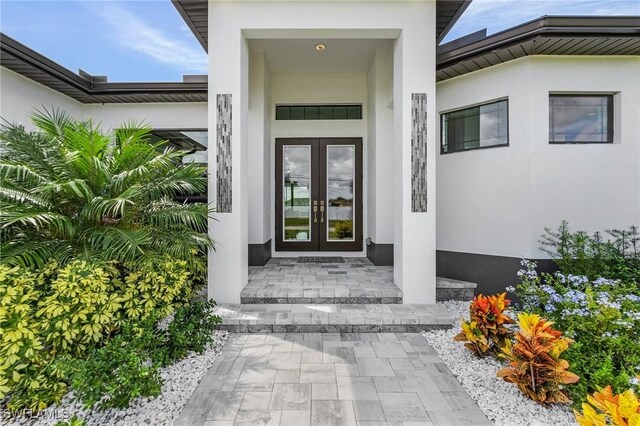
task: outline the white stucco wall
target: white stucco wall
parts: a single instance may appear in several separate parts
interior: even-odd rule
[[[155,103],[133,104],[83,104],[69,97],[3,67],[0,67],[0,116],[10,122],[20,122],[28,128],[33,128],[29,116],[36,109],[56,107],[79,119],[91,118],[95,123],[101,123],[104,130],[106,131],[128,122],[142,122],[158,129],[201,128],[207,129],[207,103]]]
[[[291,39],[300,38],[316,40],[367,38],[392,40],[394,44],[393,57],[393,95],[389,100],[393,105],[392,156],[387,160],[394,168],[391,189],[393,210],[391,223],[395,253],[395,281],[403,290],[406,303],[434,302],[435,295],[435,143],[427,162],[428,199],[429,211],[425,213],[411,213],[411,93],[428,93],[428,140],[435,140],[435,1],[378,1],[374,2],[348,1],[332,2],[329,8],[326,2],[310,1],[283,2],[261,1],[209,1],[209,129],[215,128],[217,118],[214,100],[217,94],[232,94],[232,132],[233,204],[231,213],[217,214],[218,221],[210,223],[211,234],[219,242],[218,251],[210,256],[209,296],[223,303],[238,303],[240,291],[247,283],[246,261],[248,240],[242,233],[249,229],[248,200],[254,190],[247,180],[247,163],[250,140],[248,73],[249,54],[247,41],[253,39]],[[270,138],[293,136],[327,136],[327,127],[319,123],[315,129],[311,123],[288,123],[286,127],[274,127],[272,122]],[[284,84],[293,85],[300,76],[272,73],[272,104],[298,101],[279,89]],[[334,97],[327,98],[324,88],[313,93],[316,102],[341,102]],[[367,89],[366,69],[359,78],[365,109]],[[351,125],[361,127],[354,136],[366,138],[366,120]],[[216,200],[216,185],[210,185],[209,200]],[[215,164],[215,152],[210,150],[209,165]],[[352,136],[343,132],[340,136]]]
[[[437,84],[437,108],[440,113],[501,98],[509,98],[509,146],[437,155],[437,249],[514,257],[547,257],[539,249],[539,239],[545,227],[557,227],[562,219],[567,219],[574,230],[598,231],[640,223],[640,59],[632,57],[525,57]],[[614,144],[584,144],[552,145],[548,143],[549,110],[549,92],[598,93],[614,93]]]

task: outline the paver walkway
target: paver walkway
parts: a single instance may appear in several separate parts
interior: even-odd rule
[[[402,303],[402,292],[393,282],[393,266],[375,266],[366,258],[343,258],[343,262],[327,263],[299,263],[297,258],[273,258],[263,267],[249,267],[249,282],[241,293],[241,303],[263,303],[267,304],[282,303],[288,304],[309,303],[351,304],[358,303],[366,304],[377,303]]]
[[[424,338],[419,333],[366,333],[358,334],[307,333],[303,334],[235,334],[225,345],[222,352],[183,410],[176,424],[182,426],[226,426],[259,425],[324,426],[329,425],[388,426],[447,425],[483,426],[491,424],[478,408]]]

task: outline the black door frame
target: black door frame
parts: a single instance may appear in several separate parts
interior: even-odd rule
[[[275,251],[363,251],[363,177],[362,138],[349,138],[333,137],[331,138],[276,138],[275,169],[275,212],[276,216],[275,225]],[[313,201],[321,200],[326,202],[326,175],[327,169],[326,154],[328,145],[355,145],[355,170],[354,195],[355,199],[354,210],[354,241],[327,241],[326,232],[327,221],[322,222],[318,220],[314,223]],[[305,145],[310,146],[311,154],[311,187],[312,217],[310,230],[311,236],[310,241],[299,242],[295,241],[284,241],[282,231],[283,212],[282,205],[283,195],[282,191],[283,167],[283,148],[287,145]],[[315,218],[322,217],[319,204]],[[328,206],[325,206],[325,214],[328,210]]]

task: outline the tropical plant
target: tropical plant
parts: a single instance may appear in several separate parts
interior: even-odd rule
[[[634,282],[625,281],[601,277],[592,279],[584,275],[576,275],[560,271],[553,274],[537,274],[535,262],[523,260],[523,268],[517,273],[521,281],[514,290],[521,301],[523,310],[541,315],[554,322],[554,327],[558,328],[575,341],[564,354],[564,358],[571,364],[571,370],[580,376],[581,380],[566,390],[577,407],[586,400],[588,395],[608,385],[617,393],[623,392],[635,378],[640,364],[640,342],[637,331],[640,327],[640,291]]]
[[[201,278],[206,271],[205,257],[200,254],[214,245],[207,233],[207,223],[210,211],[205,204],[181,204],[173,201],[174,196],[201,193],[206,189],[206,169],[198,165],[181,163],[186,152],[166,147],[164,142],[150,143],[150,128],[130,123],[106,135],[90,121],[78,121],[58,110],[34,112],[31,119],[38,130],[29,133],[22,125],[6,124],[0,130],[0,221],[3,264],[42,267],[53,258],[63,265],[71,258],[83,260],[94,259],[127,262],[164,255],[188,262],[190,270]]]
[[[466,342],[464,346],[479,355],[483,355],[490,350],[497,351],[506,345],[506,342],[512,334],[506,325],[514,322],[504,312],[510,303],[510,300],[506,299],[506,292],[498,295],[486,296],[480,294],[475,297],[470,305],[470,321],[462,320],[462,331],[453,340]]]
[[[640,425],[640,401],[633,390],[629,389],[620,394],[614,394],[610,385],[588,397],[588,403],[582,403],[582,413],[574,410],[575,418],[581,426],[604,426],[608,425],[621,426],[636,426]]]
[[[502,350],[502,355],[510,361],[509,366],[503,368],[497,372],[497,377],[502,377],[505,381],[516,384],[522,393],[533,400],[542,403],[569,403],[570,401],[564,391],[564,386],[578,381],[580,377],[568,371],[569,363],[560,357],[565,352],[572,340],[562,336],[562,332],[552,328],[553,323],[542,319],[536,314],[520,313],[518,317],[518,323],[520,330],[515,336],[515,343],[508,342]]]
[[[214,329],[221,321],[220,317],[212,314],[211,311],[215,304],[213,300],[205,301],[194,299],[189,304],[177,309],[172,319],[167,328],[162,349],[157,352],[161,352],[164,358],[163,363],[167,363],[185,357],[191,351],[198,353],[203,353],[209,345],[215,341]]]

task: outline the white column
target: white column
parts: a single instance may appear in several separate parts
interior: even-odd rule
[[[394,57],[394,127],[395,165],[394,258],[394,280],[403,291],[404,303],[435,303],[435,159],[437,143],[435,128],[435,38],[432,25],[425,25],[421,28],[413,27],[404,30],[395,44]],[[412,207],[412,94],[427,94],[426,134],[427,149],[426,158],[426,168],[423,180],[426,179],[427,203],[426,212]]]
[[[247,283],[248,277],[248,234],[247,153],[248,79],[248,50],[247,43],[239,29],[226,26],[215,13],[209,13],[209,82],[208,99],[209,147],[208,151],[209,165],[209,200],[216,208],[225,210],[214,213],[216,220],[209,221],[209,232],[216,244],[216,250],[209,253],[208,296],[220,303],[240,303],[240,292]],[[219,139],[217,100],[220,94],[231,94],[231,127],[230,155],[222,159],[217,159]],[[218,176],[223,174],[222,167],[231,165],[230,181],[231,195],[231,206],[224,204],[225,189],[218,194]],[[223,185],[229,185],[228,179]]]

